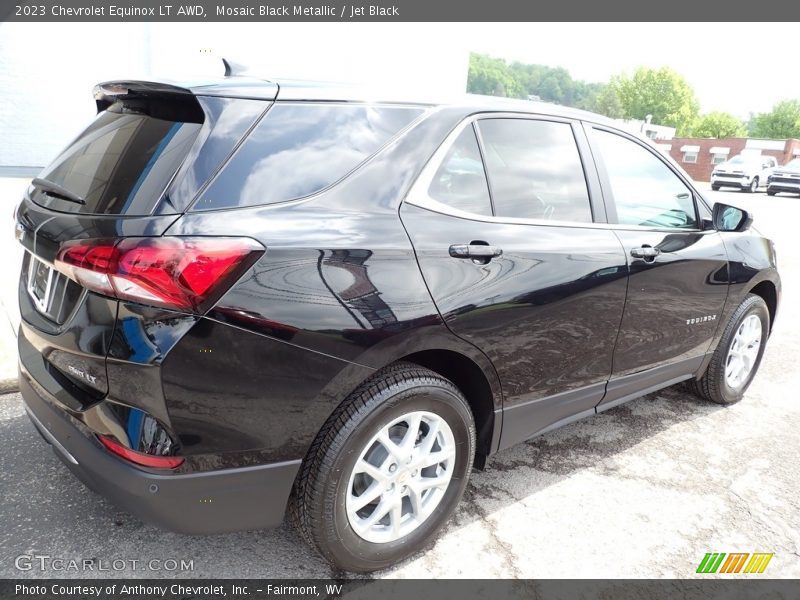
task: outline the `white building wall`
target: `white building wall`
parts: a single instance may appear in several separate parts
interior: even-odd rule
[[[100,23],[94,24],[4,23],[0,25],[0,167],[44,166],[91,120],[96,110],[90,91],[97,82],[113,79],[142,79],[163,77],[175,80],[222,76],[221,55],[250,67],[250,71],[266,77],[312,79],[420,89],[427,95],[451,95],[465,92],[469,57],[468,38],[443,40],[439,24],[414,24],[413,37],[407,23],[314,23],[180,24]]]

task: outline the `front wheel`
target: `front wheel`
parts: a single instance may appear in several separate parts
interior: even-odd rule
[[[740,400],[751,383],[760,365],[767,339],[770,325],[770,317],[765,301],[759,296],[750,293],[736,310],[732,316],[705,372],[701,378],[690,382],[690,387],[696,395],[719,404],[732,404]]]
[[[757,192],[759,185],[759,181],[758,177],[754,177],[750,184],[748,188],[744,189],[749,193],[753,193]]]
[[[720,185],[711,185],[711,189],[714,191],[719,191],[721,187]]]
[[[416,552],[432,540],[454,511],[464,492],[472,466],[475,449],[475,428],[471,411],[463,395],[453,383],[432,371],[410,363],[399,363],[378,372],[353,393],[333,414],[317,437],[296,481],[290,510],[293,520],[304,537],[335,567],[349,571],[368,572],[386,567]]]

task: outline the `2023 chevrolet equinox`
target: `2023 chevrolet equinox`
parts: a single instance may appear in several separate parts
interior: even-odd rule
[[[140,518],[179,532],[206,533],[277,526],[288,512],[305,538],[338,568],[366,572],[392,564],[423,547],[449,519],[464,492],[471,471],[500,449],[683,380],[700,396],[725,405],[739,400],[756,374],[777,311],[781,289],[772,243],[751,229],[748,213],[719,203],[711,209],[683,172],[657,150],[596,115],[545,104],[471,97],[456,105],[368,101],[332,87],[229,77],[187,87],[155,82],[118,81],[96,87],[97,117],[30,185],[16,213],[16,234],[26,250],[20,280],[20,386],[30,419],[78,478]]]

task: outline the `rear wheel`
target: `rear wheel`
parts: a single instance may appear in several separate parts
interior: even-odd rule
[[[706,371],[700,379],[690,382],[690,387],[694,393],[701,397],[720,404],[731,404],[739,401],[751,383],[760,365],[769,331],[770,319],[766,304],[762,298],[750,293],[736,310],[732,316],[714,353]]]
[[[353,393],[332,415],[315,441],[296,481],[291,508],[292,518],[304,537],[334,566],[350,571],[367,572],[386,567],[416,552],[432,539],[451,515],[464,492],[472,466],[475,447],[475,428],[470,408],[460,391],[448,380],[429,370],[410,363],[399,363],[378,372]]]
[[[749,193],[753,193],[757,192],[759,185],[759,181],[758,177],[754,177],[750,184],[748,188],[743,188]]]

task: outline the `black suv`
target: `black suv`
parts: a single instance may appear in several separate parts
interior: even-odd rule
[[[472,97],[451,105],[369,100],[333,87],[229,77],[188,87],[153,82],[117,81],[96,87],[97,119],[30,185],[17,212],[17,235],[26,250],[20,281],[20,386],[30,418],[66,465],[90,487],[146,521],[180,532],[206,533],[277,526],[288,512],[306,539],[337,567],[360,572],[386,567],[421,548],[448,521],[464,491],[472,468],[482,468],[489,455],[533,436],[683,380],[700,396],[725,405],[740,400],[756,372],[777,311],[781,291],[773,244],[751,229],[748,213],[719,203],[712,211],[684,173],[657,150],[596,115],[540,103]]]

